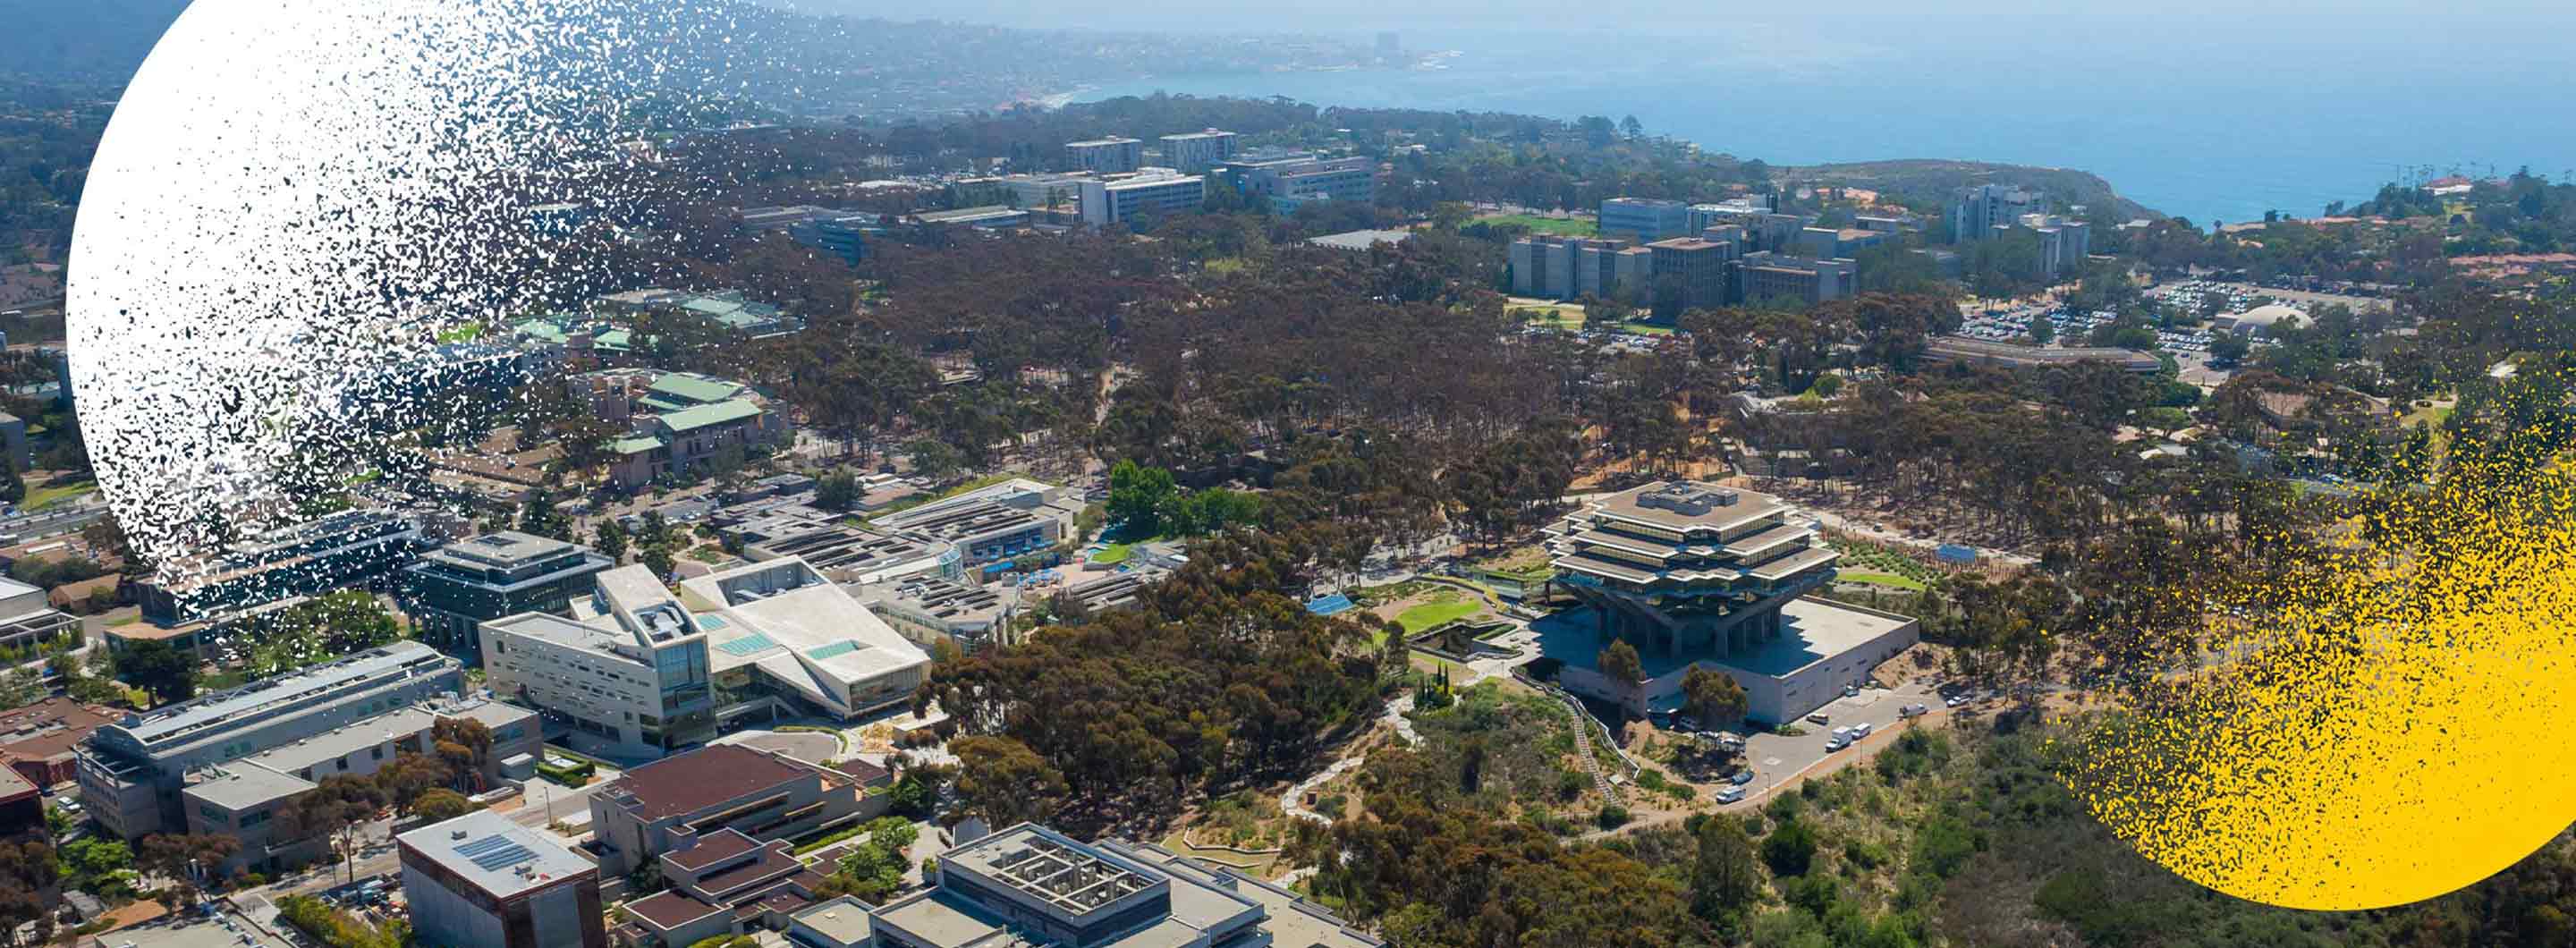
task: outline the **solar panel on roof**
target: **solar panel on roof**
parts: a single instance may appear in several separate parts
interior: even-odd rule
[[[729,655],[740,657],[752,655],[777,646],[776,642],[764,634],[756,633],[745,637],[734,639],[717,645],[716,649]]]
[[[483,837],[456,847],[456,852],[466,857],[480,869],[494,871],[536,859],[535,852],[523,845],[506,837],[496,835]]]

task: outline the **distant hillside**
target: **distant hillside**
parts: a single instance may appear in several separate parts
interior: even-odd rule
[[[1775,173],[1797,181],[1822,180],[1885,192],[1910,201],[1942,203],[1958,187],[1982,183],[2012,184],[2046,193],[2055,203],[2112,207],[2120,219],[2159,218],[2165,215],[2118,195],[2111,183],[2093,174],[2078,170],[1937,159],[1906,159],[1793,167],[1775,167]]]
[[[0,21],[8,24],[0,33],[0,70],[53,79],[73,79],[121,85],[138,68],[160,37],[188,4],[188,0],[0,0]]]

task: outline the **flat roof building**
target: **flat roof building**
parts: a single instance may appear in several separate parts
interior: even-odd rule
[[[1044,827],[1023,823],[965,844],[938,857],[933,887],[872,908],[852,902],[827,902],[796,913],[789,927],[791,941],[810,948],[967,948],[971,946],[1060,945],[1082,948],[1207,948],[1266,945],[1306,948],[1375,948],[1385,942],[1358,931],[1284,889],[1154,847],[1118,842],[1084,844]]]
[[[1243,155],[1224,166],[1243,193],[1268,198],[1275,213],[1291,213],[1303,203],[1316,200],[1354,201],[1365,204],[1374,201],[1377,166],[1376,159],[1363,156],[1321,158],[1308,154],[1290,154],[1274,157]]]
[[[1849,296],[1857,291],[1857,265],[1853,260],[1792,257],[1767,251],[1756,251],[1736,261],[1734,299],[1743,303],[1796,302],[1812,305]]]
[[[889,781],[881,770],[868,779],[773,752],[734,744],[716,744],[632,768],[590,796],[591,825],[603,871],[621,876],[666,854],[693,852],[720,835],[732,834],[748,843],[801,838],[865,822],[885,812],[889,799],[866,791]],[[682,862],[702,869],[705,860],[692,856]],[[712,857],[718,853],[710,848],[698,855]]]
[[[1051,548],[1074,534],[1074,518],[1085,505],[1078,493],[1068,488],[1019,478],[879,517],[873,522],[877,528],[916,533],[955,544],[961,551],[963,565],[972,568]]]
[[[89,812],[109,831],[129,840],[185,826],[179,803],[182,780],[190,769],[245,757],[434,697],[462,693],[462,666],[416,641],[397,643],[147,712],[137,712],[95,730],[79,753],[78,777]]]
[[[1695,234],[1700,228],[1690,227],[1689,205],[1677,200],[1619,197],[1603,200],[1598,211],[1597,232],[1604,237],[1629,238],[1646,243]]]
[[[605,948],[608,944],[597,867],[548,832],[522,826],[506,816],[485,809],[397,835],[403,889],[414,930],[422,944],[482,948]]]
[[[919,577],[896,582],[884,582],[850,587],[853,596],[891,626],[924,645],[942,640],[952,641],[969,654],[990,645],[1011,645],[1020,642],[1012,625],[1023,603],[1017,590],[1006,584],[970,585],[945,578]]]
[[[502,531],[461,540],[429,552],[405,568],[405,607],[420,638],[438,643],[479,660],[480,648],[476,630],[482,622],[532,610],[568,616],[572,599],[589,594],[592,577],[614,565],[607,557],[581,545],[515,531]]]
[[[482,624],[487,679],[496,692],[539,710],[567,739],[613,755],[647,758],[705,743],[727,722],[812,714],[845,721],[908,698],[927,670],[928,656],[800,558],[788,557],[743,565],[686,580],[676,596],[638,565],[598,573],[594,595],[575,604],[571,618],[532,611]]]
[[[481,722],[493,739],[481,770],[467,776],[469,791],[493,787],[509,761],[519,761],[522,773],[530,772],[542,750],[541,729],[533,712],[496,701],[435,698],[239,759],[192,769],[184,779],[181,795],[189,834],[235,837],[242,846],[222,871],[245,869],[270,872],[327,857],[327,840],[313,836],[279,836],[278,815],[291,799],[317,787],[318,782],[337,775],[367,776],[406,755],[435,756],[436,723],[444,718]]]
[[[54,609],[48,590],[0,576],[0,648],[33,654],[68,637],[77,638],[80,619]]]
[[[1068,169],[1101,174],[1133,172],[1142,166],[1143,142],[1139,139],[1111,136],[1097,139],[1068,142],[1065,146]]]
[[[1080,183],[1080,212],[1084,223],[1096,227],[1118,224],[1137,225],[1199,208],[1205,198],[1205,180],[1202,176],[1153,173],[1113,180],[1087,180]]]
[[[743,523],[743,557],[755,563],[791,557],[802,559],[835,582],[846,584],[877,584],[922,579],[958,579],[963,576],[962,553],[954,543],[915,532],[879,529],[837,521],[791,515]]]
[[[96,729],[119,720],[120,714],[106,707],[83,704],[61,695],[0,713],[0,761],[40,788],[75,780],[78,748]]]
[[[1204,172],[1229,159],[1235,154],[1237,137],[1235,133],[1211,128],[1200,132],[1161,136],[1160,144],[1165,164],[1188,173]]]

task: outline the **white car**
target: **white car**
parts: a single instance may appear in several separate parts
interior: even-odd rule
[[[1845,737],[1837,735],[1829,739],[1824,748],[1829,752],[1838,751],[1845,748],[1849,742]]]
[[[1730,786],[1720,789],[1715,795],[1715,801],[1721,804],[1727,804],[1743,801],[1747,796],[1746,788],[1739,786]]]
[[[1872,725],[1865,722],[1853,726],[1850,730],[1849,737],[1855,741],[1865,737],[1871,733]]]

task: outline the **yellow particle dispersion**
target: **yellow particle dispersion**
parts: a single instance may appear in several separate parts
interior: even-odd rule
[[[2546,460],[2508,463],[2454,457],[2451,469],[2429,487],[2383,490],[2341,543],[2245,593],[2213,602],[2212,628],[2188,668],[2122,695],[2114,712],[2089,717],[2061,751],[2061,775],[2096,816],[2143,855],[2208,888],[2270,905],[2313,910],[2358,910],[2413,902],[2463,888],[2516,863],[2576,821],[2576,715],[2568,712],[2576,679],[2576,483]]]

